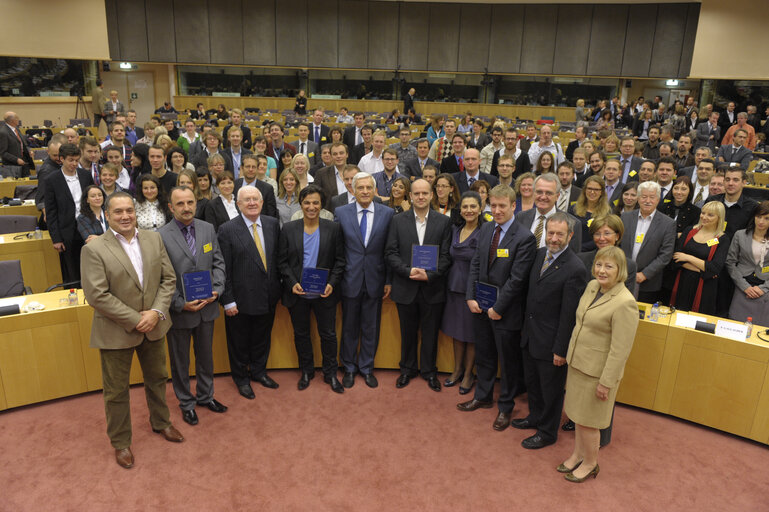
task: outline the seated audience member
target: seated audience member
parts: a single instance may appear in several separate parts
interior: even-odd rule
[[[219,227],[224,223],[240,215],[240,212],[234,194],[235,182],[234,177],[230,171],[222,171],[221,175],[218,182],[218,196],[208,203],[204,212],[204,220],[214,225],[216,231],[218,232]]]
[[[194,171],[187,169],[182,169],[177,179],[177,187],[186,187],[193,191],[193,194],[196,200],[196,207],[195,218],[202,220],[204,220],[205,208],[208,202],[208,199],[202,196],[198,182],[197,175]]]
[[[591,251],[595,249],[595,245],[590,234],[590,227],[594,218],[599,217],[604,217],[610,213],[611,209],[607,199],[606,188],[602,179],[597,176],[589,176],[585,181],[580,195],[575,204],[569,207],[568,212],[576,217],[579,221],[582,238],[582,242],[579,252]]]
[[[80,235],[86,244],[104,233],[108,226],[104,212],[105,194],[100,188],[94,185],[90,185],[84,190],[80,207],[80,213],[77,218],[77,225]]]
[[[171,218],[166,199],[165,193],[158,178],[151,174],[143,174],[139,179],[137,183],[137,192],[135,202],[135,206],[137,225],[139,229],[156,231],[167,223]]]
[[[717,161],[725,164],[729,167],[733,167],[737,166],[743,169],[747,169],[753,158],[753,154],[751,150],[746,147],[745,144],[747,137],[747,131],[743,129],[735,130],[733,139],[731,144],[724,144],[720,146],[716,159]]]
[[[284,170],[280,177],[278,185],[278,193],[276,197],[276,203],[278,211],[280,224],[281,228],[285,224],[289,222],[294,214],[302,208],[298,200],[299,192],[298,186],[299,179],[294,170],[290,168]]]
[[[746,228],[739,230],[734,234],[726,260],[726,268],[735,286],[734,292],[729,310],[729,318],[743,323],[750,316],[754,325],[769,326],[769,256],[769,201],[763,201],[755,208],[753,217]]]

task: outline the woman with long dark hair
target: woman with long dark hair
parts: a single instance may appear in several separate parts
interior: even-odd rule
[[[137,190],[135,202],[137,225],[139,229],[151,230],[156,231],[167,223],[171,217],[164,192],[159,180],[153,174],[144,174],[140,176],[137,185]]]

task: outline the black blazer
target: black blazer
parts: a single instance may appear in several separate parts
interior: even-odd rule
[[[44,184],[46,176],[47,176],[54,171],[59,171],[61,167],[48,156],[37,172],[38,187],[36,191],[35,200],[38,209],[44,208]]]
[[[567,212],[572,218],[575,224],[575,230],[569,245],[573,252],[578,253],[580,252],[583,239],[583,233],[581,229],[579,229],[582,224],[581,220],[570,212]],[[531,232],[531,226],[534,221],[537,210],[535,207],[520,213],[515,216],[514,224],[519,224],[527,230]],[[534,244],[538,246],[536,239]]]
[[[523,325],[523,314],[525,303],[525,296],[529,275],[537,250],[533,233],[513,221],[503,238],[499,241],[497,254],[492,255],[492,261],[489,265],[489,256],[492,238],[496,227],[496,222],[487,222],[481,226],[478,241],[478,247],[471,262],[466,294],[466,300],[476,300],[475,287],[478,281],[498,287],[498,294],[494,309],[503,319],[494,322],[499,328],[507,330],[521,330]],[[507,256],[500,255],[500,250],[507,250]]]
[[[575,139],[571,141],[570,141],[566,148],[565,153],[565,158],[570,161],[572,161],[574,152],[579,146],[579,142]]]
[[[522,174],[532,171],[532,166],[528,157],[528,153],[523,150],[516,160],[515,169],[513,175],[513,179],[515,179]],[[498,150],[493,154],[492,165],[489,173],[494,176],[498,176],[498,172],[497,168],[500,155]]]
[[[309,139],[318,144],[319,146],[328,142],[329,142],[328,137],[329,132],[330,128],[324,124],[320,124],[320,139],[315,141],[315,125],[312,123],[310,123],[310,132]]]
[[[669,203],[665,203],[663,207],[660,211],[676,221],[676,232],[679,234],[683,232],[685,228],[696,224],[699,220],[701,211],[699,207],[695,206],[691,202],[687,202],[679,208],[678,217],[675,219],[676,211],[676,207],[674,202],[672,199]]]
[[[349,204],[349,198],[350,200],[349,192],[344,192],[344,193],[336,195],[331,199],[328,209],[329,212],[334,213],[336,208],[344,205]],[[373,202],[382,204],[381,198],[374,195]]]
[[[352,156],[352,151],[356,145],[355,141],[356,139],[356,128],[354,125],[346,128],[343,133],[343,142],[347,145],[350,157]]]
[[[278,220],[261,215],[265,243],[264,248],[267,264],[266,270],[257,249],[251,232],[241,216],[235,218],[221,225],[218,232],[218,239],[225,263],[226,272],[224,292],[220,300],[223,305],[236,302],[239,314],[262,315],[272,313],[280,296],[280,282],[278,268],[278,243],[280,232]]]
[[[456,157],[453,153],[448,156],[442,159],[439,170],[440,173],[449,173],[453,175],[459,173],[460,169],[456,159]]]
[[[218,153],[224,158],[225,162],[225,169],[229,171],[234,173],[234,169],[233,158],[231,148],[226,149],[222,150]],[[241,149],[241,164],[243,156],[253,154],[253,152],[243,147]]]
[[[275,194],[273,187],[270,185],[257,179],[254,185],[261,192],[263,200],[262,214],[272,217],[276,219],[278,218],[277,208]],[[241,177],[236,180],[233,193],[235,198],[237,198],[238,191],[243,185],[245,179]]]
[[[445,302],[447,274],[451,263],[450,251],[451,241],[451,222],[449,218],[432,210],[428,213],[423,245],[439,245],[437,271],[427,271],[428,282],[423,282],[410,279],[412,246],[419,244],[415,221],[415,211],[411,209],[394,216],[390,224],[384,255],[387,263],[393,272],[391,297],[394,302],[401,304],[410,304],[416,300],[418,290],[421,288],[427,303],[436,304]]]
[[[414,157],[407,160],[404,165],[403,174],[407,177],[416,179],[422,177],[422,171],[419,162],[418,157]],[[425,165],[432,165],[439,169],[440,163],[428,157],[425,162]]]
[[[19,165],[17,159],[21,158],[29,168],[22,170],[22,177],[26,177],[30,176],[29,169],[35,169],[34,162],[30,156],[28,147],[24,136],[17,127],[22,143],[20,147],[19,140],[6,123],[0,123],[0,156],[4,165],[11,165],[15,166]]]
[[[300,219],[283,224],[279,240],[279,261],[278,265],[283,283],[283,291],[281,301],[284,306],[291,307],[295,305],[299,296],[293,293],[292,289],[295,284],[301,281],[303,266],[303,248],[304,220]],[[317,300],[330,300],[336,302],[339,296],[340,285],[346,262],[344,248],[344,242],[339,224],[329,220],[320,219],[320,240],[316,267],[329,270],[328,282],[334,290],[331,296]]]
[[[467,148],[474,148],[480,151],[487,145],[492,142],[491,137],[487,134],[482,132],[479,138],[477,143],[473,143],[474,134],[472,131],[467,134]]]
[[[521,348],[527,348],[532,357],[539,360],[552,361],[554,353],[565,358],[573,329],[576,322],[575,312],[587,283],[587,273],[581,260],[568,248],[558,256],[540,276],[541,269],[546,257],[547,248],[540,248],[537,253],[530,271],[524,324],[521,339]]]
[[[452,176],[456,182],[461,194],[469,190],[467,182],[467,175],[465,171],[452,174]],[[478,176],[478,180],[482,180],[487,182],[491,189],[499,183],[498,178],[489,174],[483,172],[479,172]]]
[[[203,220],[212,224],[217,232],[218,232],[220,226],[230,220],[230,219],[222,200],[220,196],[215,197],[212,201],[208,201],[204,208]],[[236,209],[239,209],[236,203]]]
[[[252,136],[250,128],[244,124],[240,124],[240,128],[242,132],[242,140],[241,144],[243,148],[250,149],[252,145]],[[223,143],[224,147],[229,147],[228,134],[229,129],[234,125],[230,124],[224,127],[222,136],[224,141]]]
[[[71,193],[62,172],[54,170],[45,179],[45,197],[46,221],[51,239],[55,243],[65,242],[65,245],[79,237],[76,219],[76,207]],[[78,168],[77,174],[83,194],[87,186],[95,184],[89,171]]]
[[[365,143],[361,143],[353,147],[350,153],[349,159],[349,163],[357,166],[362,157],[366,154],[365,147]]]

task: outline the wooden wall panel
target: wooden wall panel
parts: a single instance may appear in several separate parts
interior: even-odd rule
[[[461,8],[459,38],[459,48],[457,69],[461,71],[470,71],[483,72],[488,64],[491,29],[491,5],[471,5],[463,4]]]
[[[257,2],[246,2],[243,9],[244,55],[244,63],[254,65],[277,65],[276,50],[275,19],[276,14],[275,5],[275,0],[261,0]]]
[[[655,31],[650,19],[656,19],[657,6],[641,5],[630,6],[625,41],[621,72],[621,76],[648,76],[651,60],[651,54],[650,49],[653,45]]]
[[[535,5],[529,4],[524,7],[524,21],[521,60],[521,73],[534,74],[549,74],[553,72],[558,6],[553,4]]]
[[[430,3],[428,51],[427,69],[442,71],[457,71],[457,65],[459,46],[460,13],[461,7],[456,4]]]
[[[177,59],[178,62],[201,63],[207,64],[211,62],[211,53],[210,49],[208,16],[200,15],[208,11],[207,0],[174,0],[174,22]]]
[[[524,7],[520,5],[507,5],[497,4],[492,6],[492,12],[488,66],[489,72],[516,73],[520,72],[522,39],[523,35],[523,19]]]
[[[308,60],[312,66],[333,68],[338,67],[338,0],[313,0],[308,3],[308,20],[307,24],[308,42]]]
[[[430,5],[423,3],[401,3],[399,12],[398,59],[401,68],[405,70],[427,70],[428,25],[427,21],[430,13]]]
[[[293,0],[289,2],[281,1],[276,2],[276,53],[278,65],[291,66],[308,66],[308,35],[307,31],[308,19],[307,12],[308,0]],[[256,31],[261,27],[261,23],[256,27]]]
[[[370,17],[369,15],[370,7],[369,3],[355,0],[339,0],[339,25],[343,29],[338,31],[338,67],[343,68],[365,68],[369,59],[369,44],[370,36],[367,29]]]
[[[367,46],[367,67],[374,69],[389,69],[394,70],[398,65],[398,50],[399,40],[398,35],[399,9],[400,3],[374,1],[368,3],[368,38],[362,38],[359,44],[363,47]],[[349,21],[355,22],[355,19]]]
[[[628,14],[628,5],[603,5],[594,9],[587,69],[587,75],[617,76],[621,69]]]
[[[244,60],[242,12],[243,6],[242,0],[208,0],[209,28],[211,63],[216,64],[243,64]]]
[[[586,73],[592,21],[593,5],[560,5],[558,9],[558,19],[553,69],[553,73],[558,74],[584,75]]]
[[[110,58],[113,60],[120,60],[121,56],[119,40],[119,27],[117,11],[117,0],[105,0],[105,10],[107,25],[107,30]]]
[[[148,50],[149,60],[156,62],[174,62],[177,60],[175,40],[175,33],[168,28],[174,26],[174,13],[173,0],[153,0],[146,3],[146,18]]]
[[[650,76],[659,77],[673,77],[677,76],[679,68],[688,8],[686,4],[673,4],[671,5],[659,5],[654,42],[651,53]]]
[[[147,43],[147,28],[144,22],[127,22],[126,20],[135,19],[137,13],[141,13],[145,12],[145,0],[123,0],[116,2],[116,6],[117,19],[119,26],[118,34],[121,60],[130,61],[148,61],[149,57]],[[139,19],[143,21],[143,15]]]
[[[689,76],[691,69],[692,60],[700,10],[700,4],[693,3],[688,5],[687,19],[682,48],[678,74],[677,76],[683,78]]]

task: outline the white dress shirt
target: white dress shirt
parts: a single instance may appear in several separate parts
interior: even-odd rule
[[[649,229],[651,223],[656,212],[655,209],[647,218],[644,218],[639,209],[638,220],[636,229],[632,254],[632,259],[636,260],[644,239]]]
[[[362,157],[358,164],[359,169],[362,171],[372,175],[385,169],[384,168],[381,152],[378,157],[374,156],[374,152],[372,151]]]
[[[64,177],[73,199],[75,205],[76,211],[75,216],[77,217],[80,213],[80,206],[82,195],[82,190],[77,173],[73,176],[68,176],[62,169],[62,173]]]
[[[138,277],[140,283],[144,286],[143,275],[143,261],[140,247],[138,239],[138,230],[137,228],[130,242],[122,235],[113,230],[112,231],[116,238],[119,242],[131,262]]]
[[[537,241],[537,247],[540,248],[546,246],[546,223],[547,219],[557,212],[556,206],[552,206],[554,207],[549,211],[544,214],[545,218],[542,232],[541,239]],[[535,207],[535,211],[534,220],[530,227],[531,234],[534,234],[540,218],[541,214]]]

